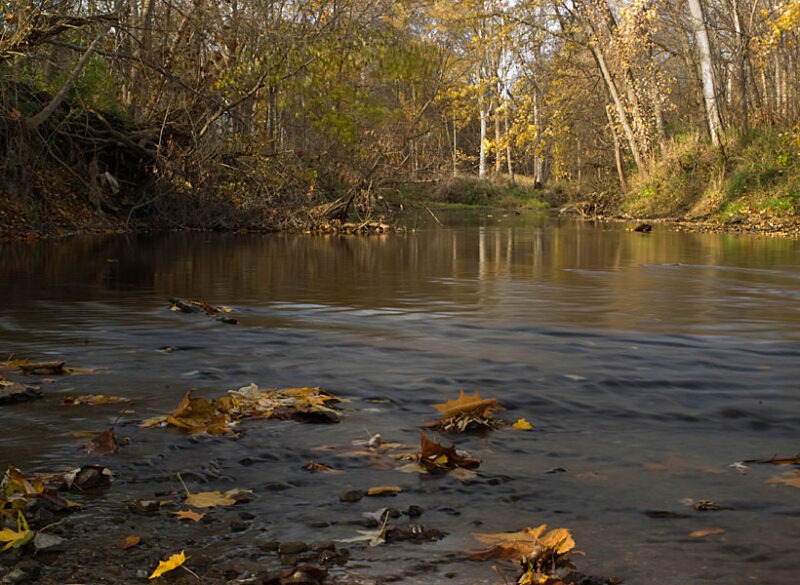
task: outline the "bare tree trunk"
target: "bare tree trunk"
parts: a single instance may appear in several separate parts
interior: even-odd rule
[[[455,178],[458,174],[458,161],[457,138],[457,128],[456,121],[454,118],[453,123],[453,148],[452,155],[453,171],[453,175]]]
[[[502,172],[502,151],[500,147],[502,137],[501,132],[501,122],[497,106],[494,109],[494,122],[495,144],[495,174],[498,175]]]
[[[609,127],[612,134],[614,146],[615,161],[621,190],[624,192],[628,192],[628,185],[625,176],[619,138],[615,129],[614,118],[608,106],[605,111],[609,122]]]
[[[629,121],[628,116],[615,82],[606,63],[605,57],[602,51],[595,43],[591,43],[590,46],[592,53],[600,70],[608,92],[613,102],[619,122],[623,130],[636,165],[637,169],[643,170],[643,163],[642,158],[635,135]]]
[[[482,106],[479,113],[480,117],[480,137],[479,160],[479,177],[483,179],[486,175],[487,157],[486,149],[487,141],[487,125],[488,111]]]
[[[717,92],[713,69],[713,60],[701,0],[688,0],[697,48],[697,57],[699,61],[705,106],[707,124],[712,143],[716,147],[722,146],[722,140],[723,124],[719,108]]]
[[[515,180],[512,159],[512,152],[510,136],[510,123],[508,110],[507,107],[504,111],[504,125],[506,141],[506,157],[508,174],[511,184],[515,184]]]

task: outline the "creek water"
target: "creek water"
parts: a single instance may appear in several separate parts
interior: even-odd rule
[[[628,231],[623,225],[575,223],[535,214],[512,216],[482,213],[439,215],[444,224],[419,225],[407,233],[370,237],[188,233],[86,237],[31,244],[3,244],[0,250],[0,348],[5,356],[66,360],[68,366],[94,369],[94,373],[43,381],[44,399],[0,408],[0,461],[30,473],[100,463],[117,473],[113,486],[69,519],[104,527],[101,534],[83,534],[75,546],[94,549],[99,563],[111,542],[135,531],[144,536],[150,561],[185,548],[198,564],[247,559],[242,571],[259,569],[264,540],[345,540],[358,535],[363,512],[417,505],[426,511],[415,521],[449,535],[432,543],[338,544],[351,550],[347,571],[417,583],[493,583],[500,580],[489,562],[467,561],[462,554],[479,546],[471,533],[513,531],[543,523],[570,529],[582,554],[573,557],[581,573],[619,578],[630,584],[725,583],[795,584],[800,566],[800,488],[772,481],[793,469],[753,463],[737,470],[731,463],[800,451],[800,241],[674,231],[658,226],[649,235]],[[251,383],[267,389],[317,385],[344,399],[341,424],[307,425],[292,421],[245,421],[241,437],[189,437],[171,429],[139,429],[141,419],[174,410],[187,388],[210,398]],[[443,435],[426,431],[432,439],[466,449],[483,462],[471,481],[398,472],[390,458],[348,457],[353,443],[378,432],[384,440],[418,446],[421,427],[438,417],[433,404],[456,398],[460,390],[498,399],[508,423],[524,417],[535,429],[527,432],[507,427],[485,434]],[[180,487],[178,471],[192,491],[252,488],[254,501],[210,512],[210,522],[181,524],[168,514],[131,518],[128,501]],[[95,393],[131,398],[116,431],[132,441],[115,455],[86,454],[76,431],[102,431],[120,415],[120,406],[60,407],[63,396]],[[195,298],[234,309],[237,325],[168,310],[170,297]],[[338,494],[379,485],[400,485],[400,495],[343,503]],[[337,475],[307,473],[303,468],[311,459],[346,472]],[[133,565],[115,568],[115,583],[136,582]],[[731,509],[698,512],[690,503],[708,499]]]

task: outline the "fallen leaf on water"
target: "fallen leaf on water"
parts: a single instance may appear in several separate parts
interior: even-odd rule
[[[445,447],[428,439],[424,433],[421,433],[421,450],[419,454],[419,463],[430,471],[447,471],[459,467],[470,469],[477,468],[480,464],[480,460],[463,451],[459,451],[454,447]]]
[[[796,470],[789,471],[781,475],[772,477],[766,480],[766,483],[773,484],[781,484],[793,487],[800,488],[800,469],[794,469]]]
[[[205,515],[205,514],[198,513],[191,510],[183,510],[172,513],[176,516],[178,520],[191,520],[197,522],[201,520]]]
[[[181,552],[173,555],[165,561],[160,561],[158,566],[149,577],[149,579],[157,578],[165,573],[173,570],[181,566],[188,558],[182,550]]]
[[[185,499],[186,504],[200,508],[223,506],[227,506],[235,504],[236,500],[218,491],[210,491],[208,492],[201,492],[188,495]]]
[[[199,492],[192,495],[179,473],[178,478],[183,486],[186,494],[185,501],[186,505],[202,508],[233,505],[241,501],[248,501],[253,491],[236,488],[227,491],[223,493],[218,491]]]
[[[486,551],[475,553],[474,558],[484,559],[489,558],[512,559],[530,558],[534,556],[533,551],[537,548],[550,549],[557,554],[562,555],[571,551],[574,547],[575,543],[568,529],[558,528],[548,531],[546,523],[534,528],[527,528],[520,531],[508,533],[477,533],[473,535],[479,541],[494,546]]]
[[[117,452],[119,449],[119,444],[116,438],[113,425],[101,433],[93,438],[87,443],[86,448],[87,453],[95,453],[108,454]]]
[[[514,429],[527,431],[528,430],[532,430],[533,426],[524,418],[519,418],[512,426]]]
[[[402,492],[402,488],[398,486],[378,486],[367,489],[366,496],[376,496],[393,495]]]
[[[337,474],[341,474],[346,473],[341,470],[337,470],[311,460],[307,465],[302,468],[313,473]]]
[[[548,583],[560,583],[563,577],[575,570],[568,556],[576,545],[568,529],[559,528],[548,531],[545,523],[535,528],[527,528],[518,532],[485,534],[474,534],[475,538],[484,543],[493,545],[488,549],[473,554],[469,557],[476,560],[484,560],[496,558],[516,561],[521,565],[522,573],[517,580],[517,584]]]
[[[467,396],[462,389],[458,399],[448,401],[442,404],[433,404],[434,407],[443,413],[443,417],[431,425],[434,429],[450,432],[462,432],[477,428],[496,428],[503,423],[492,416],[492,412],[502,409],[496,404],[497,400],[493,398],[487,399],[482,399],[477,391],[472,397]]]
[[[720,534],[725,533],[725,529],[721,528],[714,528],[710,529],[697,530],[692,532],[689,535],[693,538],[701,538],[706,536]]]
[[[137,535],[128,535],[116,543],[116,546],[121,549],[127,549],[137,545],[141,542],[141,538]]]

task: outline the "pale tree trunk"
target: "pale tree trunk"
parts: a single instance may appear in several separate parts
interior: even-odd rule
[[[487,147],[487,125],[489,112],[482,106],[479,113],[480,117],[480,137],[479,160],[479,177],[483,179],[486,175],[487,159],[486,145]]]
[[[621,190],[624,192],[628,192],[628,186],[625,175],[622,158],[620,142],[615,127],[614,118],[608,106],[605,111],[609,122],[609,127],[613,138],[615,159],[616,166]]]
[[[495,144],[495,174],[498,175],[502,172],[502,151],[500,147],[501,141],[501,120],[498,112],[498,108],[494,108],[494,122]]]
[[[455,178],[458,174],[458,160],[457,137],[457,128],[456,121],[454,118],[453,123],[453,148],[452,155],[453,171],[453,175]]]
[[[738,68],[738,85],[740,104],[740,131],[747,132],[749,128],[749,114],[747,65],[749,53],[749,39],[744,30],[742,24],[742,19],[740,15],[740,8],[738,0],[733,0],[733,7],[734,28],[736,35],[737,64]]]
[[[590,48],[604,80],[608,92],[613,102],[619,122],[622,128],[638,170],[643,170],[643,162],[640,150],[638,144],[616,84],[612,76],[608,67],[603,53],[596,43],[591,43]]]
[[[515,181],[512,158],[512,151],[510,137],[510,123],[508,110],[507,107],[504,111],[504,125],[506,145],[505,149],[506,151],[506,157],[509,180],[512,185]]]
[[[707,124],[712,143],[716,147],[722,146],[722,137],[723,125],[720,113],[713,67],[713,60],[701,0],[688,0],[696,43],[704,98]]]

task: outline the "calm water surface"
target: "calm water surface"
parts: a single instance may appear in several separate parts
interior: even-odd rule
[[[394,575],[409,583],[490,583],[499,580],[488,563],[463,561],[459,553],[477,546],[470,533],[511,531],[542,523],[571,529],[582,552],[575,562],[584,573],[618,577],[631,584],[765,583],[795,585],[800,567],[800,488],[766,481],[789,470],[753,464],[743,473],[729,464],[770,455],[795,455],[800,447],[800,245],[791,240],[670,232],[634,233],[621,226],[559,222],[542,216],[488,217],[484,214],[399,235],[364,238],[282,235],[183,234],[82,238],[52,243],[3,245],[0,249],[0,348],[4,355],[65,359],[69,365],[100,370],[44,384],[45,400],[0,408],[0,461],[33,473],[98,461],[120,473],[113,487],[82,515],[123,519],[127,499],[178,486],[174,474],[181,472],[195,491],[241,487],[255,490],[246,530],[231,533],[223,510],[214,524],[175,528],[172,517],[147,518],[156,557],[201,542],[210,561],[246,551],[255,559],[259,540],[343,540],[357,535],[361,514],[389,505],[403,510],[413,503],[426,509],[420,523],[449,532],[449,537],[432,544],[351,545],[353,572]],[[189,438],[166,429],[138,429],[139,420],[174,409],[187,388],[210,398],[252,382],[264,387],[319,386],[349,400],[342,424],[325,426],[273,421],[247,423],[242,438]],[[387,462],[342,457],[341,449],[376,432],[386,440],[418,445],[420,426],[437,418],[433,405],[456,397],[460,389],[498,398],[510,423],[524,416],[536,429],[527,433],[506,428],[487,435],[431,437],[466,448],[484,461],[472,483],[399,473]],[[64,394],[116,394],[136,401],[118,428],[133,441],[113,457],[84,454],[74,431],[102,430],[118,416],[118,407],[60,408]],[[193,297],[234,308],[238,326],[168,311],[168,297]],[[405,488],[396,499],[340,504],[340,492],[388,484]],[[346,471],[340,475],[309,474],[300,468],[312,459]],[[710,499],[734,510],[696,512],[687,502]],[[723,529],[719,534],[693,538],[694,530]]]

